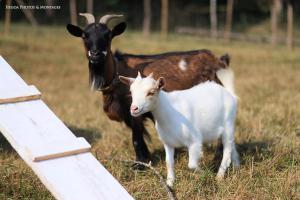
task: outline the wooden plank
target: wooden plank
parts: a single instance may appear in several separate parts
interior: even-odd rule
[[[121,200],[133,199],[123,187],[118,182],[100,163],[91,153],[85,153],[64,157],[47,160],[39,162],[34,162],[28,154],[28,150],[32,152],[38,142],[41,145],[61,140],[75,140],[76,138],[70,130],[56,116],[46,105],[42,100],[37,100],[33,101],[28,101],[10,104],[0,104],[0,131],[7,139],[21,157],[32,169],[37,175],[41,181],[48,189],[55,198],[61,200],[79,200],[86,199],[93,200],[104,199]],[[27,88],[27,85],[0,56],[0,89]]]
[[[33,100],[41,99],[42,96],[40,92],[35,86],[31,85],[26,88],[24,87],[20,88],[16,88],[8,90],[0,90],[0,104],[10,103],[14,103],[19,102]]]
[[[51,142],[47,144],[41,144],[39,143],[32,147],[31,146],[31,150],[27,149],[28,153],[32,160],[36,162],[38,161],[42,161],[52,159],[69,156],[78,154],[83,153],[89,152],[91,148],[91,146],[84,138],[80,137],[81,138],[77,138],[70,140],[66,140]]]

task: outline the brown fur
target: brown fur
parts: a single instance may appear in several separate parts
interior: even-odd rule
[[[165,88],[166,91],[179,90],[186,89],[191,87],[199,83],[204,81],[211,80],[216,82],[220,84],[220,82],[216,76],[216,71],[221,68],[226,68],[230,62],[227,63],[216,57],[208,50],[201,50],[188,52],[162,54],[163,56],[159,55],[147,56],[137,56],[126,54],[124,55],[123,64],[119,70],[119,74],[123,75],[123,74],[127,75],[131,77],[136,77],[137,71],[141,72],[143,76],[146,76],[153,72],[155,79],[159,78],[161,76],[165,77],[167,81]],[[183,59],[187,63],[186,70],[182,71],[177,64]],[[131,66],[128,66],[127,62],[131,64]],[[145,58],[145,62],[141,61]],[[135,63],[137,65],[132,65]]]

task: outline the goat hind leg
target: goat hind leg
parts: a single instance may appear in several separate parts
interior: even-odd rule
[[[231,158],[233,165],[234,168],[238,168],[240,167],[240,163],[239,156],[238,152],[237,152],[235,144],[233,144],[232,147]]]
[[[199,169],[199,165],[198,164],[201,154],[202,149],[202,145],[199,143],[195,143],[193,144],[188,147],[189,157],[188,167],[191,169]]]
[[[230,165],[231,161],[231,145],[224,145],[223,156],[222,161],[217,174],[216,179],[218,180],[222,180],[224,177],[225,173],[227,169]]]
[[[222,134],[223,150],[223,156],[222,161],[217,174],[216,179],[218,180],[222,180],[228,167],[230,166],[231,162],[232,148],[234,144],[233,137],[233,130],[234,132],[233,126],[229,126],[229,127],[224,130],[226,131]]]

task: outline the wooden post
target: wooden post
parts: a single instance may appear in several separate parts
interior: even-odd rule
[[[167,38],[168,30],[168,2],[169,4],[168,0],[161,0],[161,37],[165,39]]]
[[[144,11],[143,28],[143,32],[144,36],[148,37],[150,33],[151,21],[151,0],[144,0]]]
[[[218,35],[217,30],[217,0],[210,0],[210,21],[211,25],[210,23],[211,29],[211,35],[213,38],[217,38],[217,33]]]
[[[278,19],[281,7],[281,0],[273,0],[273,4],[271,6],[271,29],[272,33],[271,38],[271,43],[272,45],[276,45],[277,41],[278,27]]]
[[[93,0],[87,0],[87,12],[92,14],[93,12]]]
[[[227,0],[226,18],[226,21],[224,37],[225,41],[229,42],[231,35],[232,26],[232,22],[233,10],[234,0]]]
[[[70,5],[69,3],[70,9],[70,14],[71,22],[73,25],[77,25],[77,21],[76,6],[76,0],[70,0]]]
[[[293,45],[293,7],[292,2],[293,1],[289,0],[287,2],[287,34],[286,43],[288,48],[291,49],[292,49]]]
[[[33,14],[32,10],[28,9],[21,9],[23,12],[25,16],[33,26],[38,26],[38,23]],[[20,6],[24,6],[26,5],[23,0],[16,0],[16,1]]]
[[[5,36],[9,34],[10,30],[11,20],[11,9],[6,9],[5,11],[4,30],[4,34]],[[7,6],[11,6],[12,2],[12,0],[6,0],[6,4]]]

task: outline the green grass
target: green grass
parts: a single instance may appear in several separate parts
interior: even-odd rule
[[[272,47],[267,44],[254,44],[243,42],[234,42],[227,44],[221,40],[216,41],[205,38],[172,34],[166,41],[161,41],[157,33],[147,39],[142,37],[140,32],[127,32],[114,40],[113,47],[129,53],[156,53],[175,50],[185,50],[206,48],[212,50],[217,56],[228,52],[232,59],[231,65],[236,75],[236,88],[240,98],[238,116],[236,127],[236,140],[242,163],[239,171],[229,170],[225,180],[218,184],[214,179],[216,174],[215,169],[219,164],[213,160],[215,153],[215,144],[206,146],[201,164],[202,172],[194,172],[187,169],[187,152],[183,149],[177,152],[175,167],[177,179],[174,190],[179,199],[300,199],[300,51],[299,47],[290,52],[284,47]],[[167,199],[166,193],[162,188],[156,176],[150,171],[133,171],[128,163],[120,161],[134,159],[134,152],[131,142],[131,135],[129,129],[125,125],[108,120],[102,110],[102,98],[100,93],[90,91],[88,85],[88,70],[82,42],[77,38],[70,37],[63,27],[41,27],[35,30],[25,25],[13,25],[11,34],[6,37],[0,36],[0,53],[29,84],[34,84],[42,91],[44,100],[57,115],[61,119],[78,135],[86,137],[93,147],[92,152],[99,160],[121,183],[136,199]],[[0,136],[0,199],[54,199],[51,195],[32,172],[19,157],[2,136]],[[153,165],[161,174],[166,175],[166,171],[163,148],[157,137],[152,124],[149,121],[148,125],[152,138],[152,142],[148,142],[154,160]]]

